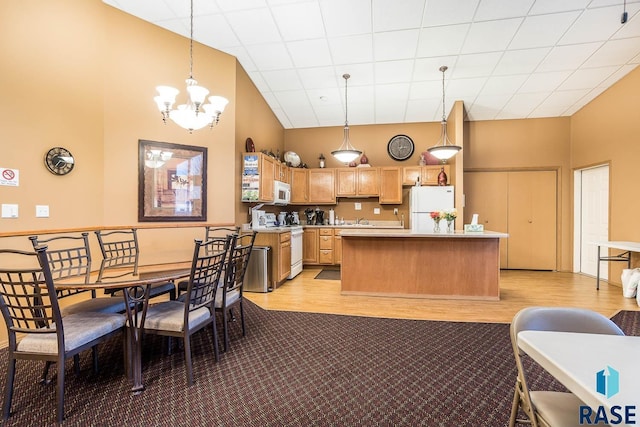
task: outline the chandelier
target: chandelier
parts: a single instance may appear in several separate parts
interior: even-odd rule
[[[342,76],[345,80],[345,119],[344,134],[342,143],[338,150],[332,151],[331,154],[339,161],[343,163],[349,163],[353,161],[359,156],[363,153],[351,145],[349,138],[348,113],[347,96],[347,83],[350,76],[349,74],[345,74]]]
[[[176,124],[190,132],[200,129],[206,126],[212,128],[219,122],[219,118],[228,103],[226,98],[219,96],[211,96],[208,98],[209,104],[204,104],[206,96],[209,94],[209,90],[201,86],[198,86],[198,82],[193,78],[193,0],[191,0],[190,27],[190,71],[189,78],[185,79],[188,98],[187,103],[178,105],[176,109],[173,109],[173,105],[179,92],[179,90],[169,86],[157,86],[158,95],[154,99],[162,115],[163,122],[166,124],[168,118],[175,122]]]
[[[441,127],[441,135],[437,144],[427,149],[427,151],[439,159],[445,161],[456,155],[462,148],[462,147],[452,144],[447,136],[447,126],[445,104],[445,73],[448,68],[447,66],[441,66],[438,70],[442,72],[442,101],[443,105]]]
[[[156,149],[149,149],[145,154],[145,166],[149,168],[158,168],[165,164],[172,157],[173,153],[169,151],[164,151]]]

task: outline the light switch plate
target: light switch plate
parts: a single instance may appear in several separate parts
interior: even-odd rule
[[[357,211],[362,210],[362,208],[361,203],[357,202],[356,201],[354,209]]]
[[[19,208],[20,207],[16,204],[2,204],[2,213],[1,211],[2,218],[18,218]]]
[[[49,217],[49,206],[47,205],[36,205],[35,209],[36,211],[36,217],[39,217],[44,218]]]
[[[380,208],[374,208],[374,212],[372,212],[376,215],[379,215],[380,213]]]

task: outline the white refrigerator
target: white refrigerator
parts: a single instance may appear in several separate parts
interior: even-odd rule
[[[410,194],[410,223],[412,232],[421,233],[433,233],[434,227],[434,222],[430,215],[430,212],[454,209],[454,186],[422,186],[420,187],[411,187]],[[445,224],[441,224],[441,228],[446,229]]]

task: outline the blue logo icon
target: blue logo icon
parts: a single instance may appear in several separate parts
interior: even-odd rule
[[[619,392],[619,372],[613,368],[607,365],[606,369],[604,369],[596,373],[596,391],[601,394],[609,398],[613,396]]]

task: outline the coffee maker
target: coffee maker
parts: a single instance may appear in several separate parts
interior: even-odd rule
[[[315,225],[324,225],[324,214],[325,212],[319,209],[316,209],[315,212]]]
[[[304,212],[306,219],[306,224],[309,225],[314,225],[314,222],[315,212],[313,209],[307,208]]]

